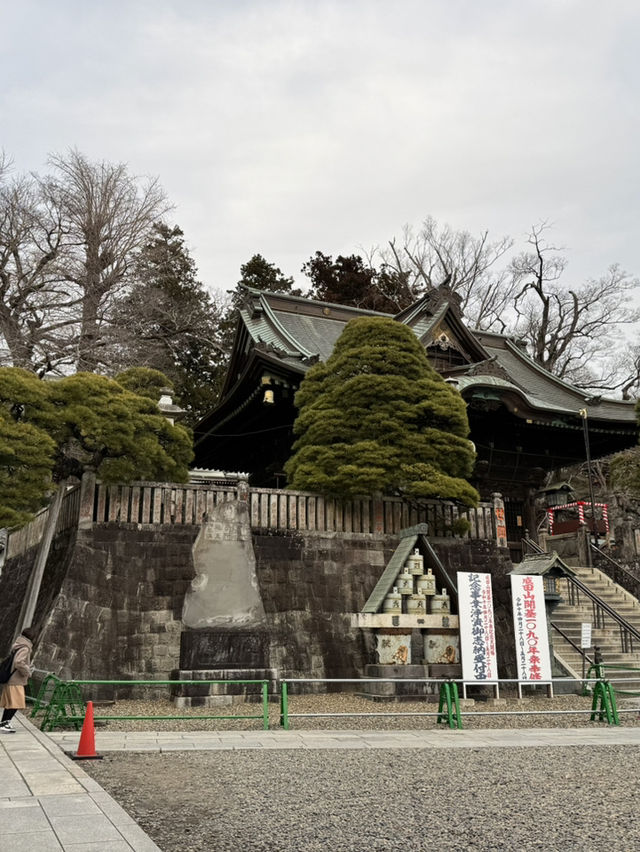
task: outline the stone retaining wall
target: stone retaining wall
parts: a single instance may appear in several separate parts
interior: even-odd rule
[[[186,630],[182,620],[184,599],[196,576],[192,548],[200,527],[193,525],[145,525],[109,522],[57,538],[45,573],[37,616],[44,629],[36,656],[37,667],[72,678],[169,678],[177,669],[235,669],[232,637],[220,635],[234,626]],[[282,677],[357,677],[375,658],[372,632],[351,628],[351,615],[361,610],[398,543],[396,536],[356,533],[254,530],[251,537],[255,559],[255,574],[264,611],[259,623],[243,627],[244,646],[264,649],[246,664],[254,669],[277,669]],[[500,675],[513,677],[508,553],[487,541],[473,540],[431,539],[435,549],[452,576],[460,569],[493,573]],[[30,565],[29,553],[8,562],[0,579],[0,609],[4,642],[10,641],[20,599]],[[207,653],[207,644],[212,642],[223,659]],[[260,640],[253,644],[247,634],[254,631]]]

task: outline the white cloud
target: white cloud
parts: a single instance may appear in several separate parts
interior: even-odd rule
[[[292,275],[315,250],[336,254],[383,241],[430,214],[457,227],[521,235],[531,223],[547,217],[556,223],[557,242],[567,245],[576,275],[599,274],[614,259],[640,273],[634,228],[638,213],[638,168],[636,164],[639,14],[634,3],[555,2],[382,2],[378,0],[233,2],[83,2],[28,0],[5,14],[1,72],[6,83],[0,93],[1,143],[22,169],[43,169],[47,153],[75,145],[91,157],[128,161],[135,172],[158,174],[176,207],[175,218],[187,235],[204,282],[224,289],[234,285],[241,264],[258,251]]]

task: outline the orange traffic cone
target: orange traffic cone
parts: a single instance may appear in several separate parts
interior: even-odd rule
[[[69,755],[74,759],[102,759],[102,755],[97,754],[95,750],[95,737],[93,711],[93,702],[88,700],[77,753]]]

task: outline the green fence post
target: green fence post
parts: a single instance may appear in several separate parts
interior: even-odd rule
[[[440,689],[439,704],[437,722],[439,725],[444,719],[444,715],[443,710],[446,704],[446,717],[450,728],[454,727],[451,702],[452,701],[450,684],[447,682],[443,682]]]
[[[288,705],[288,686],[286,681],[281,681],[281,687],[280,726],[286,730],[289,730]]]
[[[608,724],[612,723],[612,716],[608,686],[611,686],[600,679],[596,684],[592,704],[592,710],[590,720],[594,721],[597,715],[600,721],[604,721],[605,716]]]
[[[616,700],[615,691],[611,684],[606,681],[605,686],[608,694],[611,711],[611,716],[614,725],[619,725],[620,723]]]
[[[64,683],[58,680],[55,684],[49,701],[46,707],[41,724],[41,731],[51,731],[57,721],[60,714],[60,703],[64,689]]]
[[[462,729],[462,724],[460,708],[458,688],[456,683],[452,681],[451,685],[451,689],[453,697],[453,701],[455,709],[455,716],[457,724],[457,729]]]
[[[269,730],[269,721],[268,698],[268,681],[263,681],[262,686],[263,719],[263,730]]]
[[[59,679],[51,673],[46,675],[42,681],[36,697],[35,697],[32,710],[30,716],[32,718],[36,716],[44,703],[49,682],[52,680],[55,682]]]

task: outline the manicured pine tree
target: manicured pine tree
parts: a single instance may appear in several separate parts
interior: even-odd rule
[[[471,474],[475,457],[473,446],[467,437],[469,430],[465,404],[457,390],[443,380],[430,365],[423,347],[409,328],[389,318],[358,318],[348,323],[328,360],[311,368],[300,385],[296,400],[299,413],[294,426],[293,454],[285,466],[290,488],[314,491],[337,498],[348,499],[385,494],[398,494],[409,497],[449,499],[476,506],[478,494],[465,479]]]
[[[43,381],[34,374],[19,368],[0,368],[0,528],[20,525],[29,520],[33,512],[44,505],[57,484],[74,477],[80,478],[86,470],[93,470],[103,482],[128,482],[135,480],[188,481],[188,464],[193,456],[191,432],[179,424],[173,425],[162,415],[153,399],[130,391],[112,379],[89,373],[80,373],[53,381]],[[169,380],[156,372],[150,377],[165,385]]]

